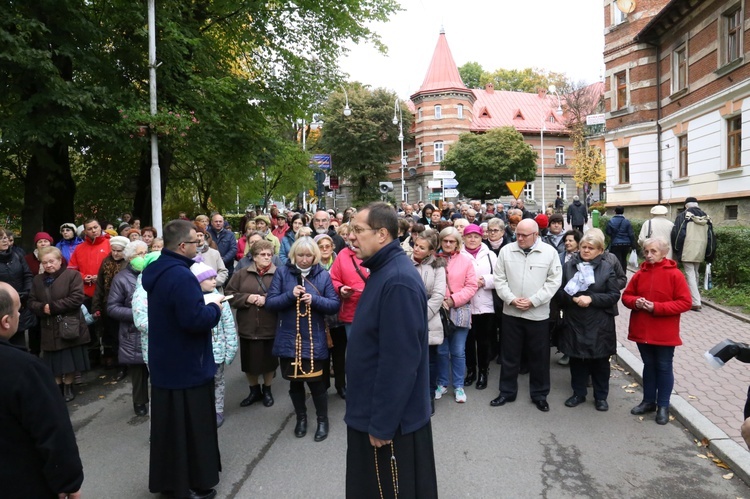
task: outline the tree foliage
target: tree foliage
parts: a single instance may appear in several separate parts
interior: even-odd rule
[[[481,135],[466,133],[460,135],[459,141],[450,148],[442,164],[444,169],[454,171],[462,194],[467,197],[481,199],[495,198],[509,194],[505,182],[515,180],[531,181],[535,178],[537,154],[525,143],[522,135],[512,127],[504,127],[491,130]]]
[[[480,84],[483,88],[487,83],[492,83],[495,90],[522,91],[521,92],[533,93],[540,89],[547,89],[552,83],[559,88],[567,86],[568,80],[565,74],[553,72],[537,68],[513,69],[504,69],[500,68],[490,73],[484,72],[480,80]]]
[[[147,140],[138,140],[142,124],[151,131],[152,119],[125,131],[122,127],[130,124],[119,110],[146,115],[148,108],[147,12],[145,3],[122,0],[39,0],[32,2],[5,2],[0,8],[0,84],[5,91],[0,106],[0,167],[3,181],[24,183],[23,217],[25,240],[39,230],[55,231],[61,223],[97,210],[113,210],[128,202],[134,214],[147,223],[150,215],[150,157]],[[267,123],[297,116],[320,101],[341,79],[336,63],[348,42],[371,42],[383,49],[376,34],[368,27],[372,21],[384,21],[399,8],[395,0],[373,0],[248,2],[243,0],[178,0],[156,2],[159,112],[194,112],[201,120],[200,129],[173,135],[160,130],[160,164],[164,199],[174,171],[180,179],[176,194],[189,195],[182,178],[192,168],[195,173],[193,184],[212,189],[202,197],[215,200],[221,210],[231,206],[219,180],[249,178],[260,168],[256,152],[288,136]],[[202,172],[210,172],[210,184],[198,179]],[[200,199],[197,186],[192,194]]]
[[[458,70],[464,84],[471,89],[480,88],[482,77],[484,70],[479,63],[470,61],[459,67]]]
[[[574,173],[573,177],[577,186],[582,187],[588,186],[586,196],[590,190],[592,186],[606,181],[606,173],[605,166],[601,151],[597,147],[590,145],[583,134],[584,126],[580,125],[573,128],[571,135],[574,144],[575,156],[571,163]]]
[[[388,172],[387,164],[400,155],[399,126],[394,124],[394,107],[397,97],[394,93],[383,89],[371,90],[359,84],[349,85],[347,90],[351,114],[348,118],[342,114],[345,103],[343,92],[335,92],[330,95],[324,106],[324,124],[320,138],[314,146],[319,152],[331,154],[333,170],[351,186],[356,203],[365,203],[379,198],[377,187],[379,181],[386,180]],[[403,121],[404,141],[408,143],[412,120],[412,116],[405,103],[401,102]]]

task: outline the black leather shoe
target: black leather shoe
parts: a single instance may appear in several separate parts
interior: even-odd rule
[[[631,409],[631,414],[636,415],[641,415],[652,412],[656,411],[656,405],[657,404],[643,401],[638,405]]]
[[[481,390],[486,389],[487,385],[488,372],[485,370],[481,371],[480,370],[476,383],[476,388],[477,390]]]
[[[343,388],[339,388],[337,389],[337,393],[339,396],[341,398],[345,400],[346,400],[346,389],[345,387]]]
[[[606,412],[609,408],[608,404],[606,400],[601,399],[599,400],[595,400],[595,407],[597,411]]]
[[[491,401],[490,404],[493,407],[497,407],[505,405],[505,404],[511,402],[513,402],[517,399],[514,397],[508,397],[501,395],[499,395],[499,396]]]
[[[274,405],[274,399],[271,390],[271,386],[263,385],[262,390],[262,396],[263,400],[262,402],[265,407],[270,407]]]
[[[327,438],[329,430],[329,423],[327,418],[323,420],[318,420],[317,429],[313,439],[317,442],[321,442]]]
[[[254,386],[250,386],[250,392],[248,396],[240,402],[240,407],[246,407],[258,401],[263,400],[263,396],[260,385],[256,385]]]
[[[117,382],[121,381],[127,377],[128,371],[126,367],[121,367],[117,372],[114,378]]]
[[[669,421],[669,407],[657,407],[656,413],[656,417],[655,419],[657,424],[662,425],[666,425]]]
[[[574,395],[567,399],[564,404],[568,407],[575,407],[585,402],[587,397],[583,396],[579,396],[574,394]]]
[[[535,400],[533,402],[537,408],[538,409],[543,412],[548,412],[550,408],[548,402],[545,400]]]
[[[476,371],[472,369],[473,370],[468,370],[464,382],[464,386],[467,387],[472,385],[476,379]]]
[[[294,433],[297,438],[301,438],[305,436],[307,432],[307,415],[297,415],[297,422],[294,429]]]
[[[71,384],[64,384],[63,389],[63,391],[64,399],[66,403],[70,402],[74,400],[76,396],[74,392]]]
[[[134,405],[134,411],[137,416],[146,416],[148,413],[148,409],[146,404],[140,405],[139,403],[138,405]]]

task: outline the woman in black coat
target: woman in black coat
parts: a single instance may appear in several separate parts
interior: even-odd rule
[[[620,297],[620,292],[615,273],[610,264],[603,257],[604,241],[601,236],[586,233],[580,240],[579,253],[563,265],[562,286],[556,295],[563,312],[563,326],[559,339],[559,350],[570,358],[571,385],[574,393],[564,404],[569,407],[574,407],[586,401],[588,376],[592,378],[596,410],[608,411],[607,399],[609,388],[609,376],[610,372],[609,357],[616,353],[616,336],[615,321],[616,307]]]
[[[10,233],[0,227],[0,282],[5,282],[12,286],[18,293],[22,304],[21,313],[17,333],[8,341],[15,345],[26,347],[24,331],[27,329],[36,325],[37,321],[34,315],[27,307],[27,301],[32,284],[33,275],[22,253],[13,250],[10,243]]]
[[[67,269],[60,250],[55,247],[48,247],[43,249],[40,255],[41,265],[45,272],[34,277],[28,303],[29,308],[41,319],[41,340],[42,358],[55,375],[58,385],[63,384],[62,388],[66,402],[72,401],[75,397],[72,388],[74,373],[89,370],[89,359],[86,347],[90,340],[89,332],[81,308],[85,297],[83,289],[83,280],[79,272]]]

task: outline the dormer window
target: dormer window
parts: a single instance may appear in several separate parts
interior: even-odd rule
[[[555,119],[554,116],[550,115],[548,119],[549,122],[551,123],[555,123]]]
[[[514,113],[514,117],[513,118],[514,120],[518,119],[519,120],[523,120],[525,119],[520,109],[516,109]]]

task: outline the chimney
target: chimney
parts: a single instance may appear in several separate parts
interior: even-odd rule
[[[485,85],[485,88],[486,92],[490,94],[494,93],[494,87],[493,83],[489,83]]]

